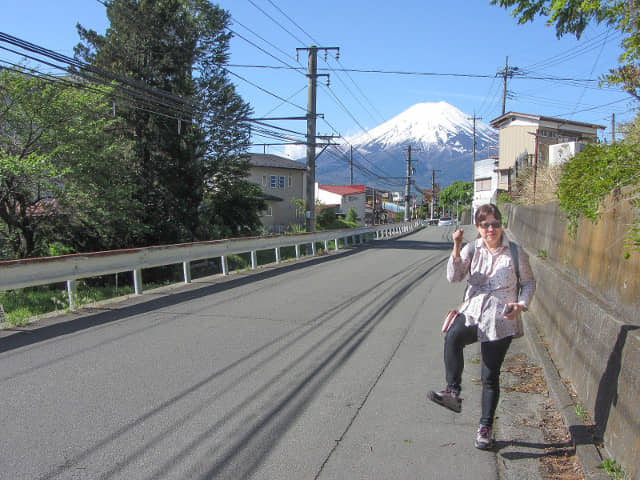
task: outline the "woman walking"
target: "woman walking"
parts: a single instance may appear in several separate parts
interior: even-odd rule
[[[438,404],[456,412],[461,412],[462,400],[460,396],[462,375],[464,366],[463,347],[481,341],[482,412],[475,442],[476,449],[490,449],[493,444],[492,432],[494,417],[499,398],[499,379],[501,367],[512,339],[523,335],[520,313],[527,310],[535,291],[536,286],[527,255],[522,248],[507,239],[503,232],[501,213],[494,204],[482,205],[476,212],[475,223],[479,237],[462,248],[463,229],[453,232],[453,250],[447,265],[447,278],[449,282],[460,282],[468,276],[468,286],[463,303],[458,310],[458,314],[448,327],[445,337],[444,354],[446,388],[439,392],[429,391],[428,398]]]

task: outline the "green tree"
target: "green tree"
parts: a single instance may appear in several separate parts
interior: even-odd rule
[[[603,81],[619,86],[640,101],[640,68],[638,64],[640,57],[640,18],[637,1],[633,0],[516,0],[491,0],[490,3],[507,9],[512,8],[511,14],[522,24],[532,21],[538,16],[546,17],[548,26],[555,25],[556,35],[560,37],[566,34],[573,34],[579,39],[589,23],[605,24],[613,27],[622,34],[621,46],[623,50],[618,67],[610,70],[610,74],[604,77]]]
[[[473,197],[473,183],[471,182],[454,181],[454,182],[440,192],[440,204],[450,210],[455,207],[457,202],[459,206],[470,205]]]
[[[0,75],[0,242],[3,259],[47,255],[51,245],[56,244],[64,251],[118,247],[123,240],[141,228],[136,222],[134,213],[139,207],[133,199],[135,185],[127,159],[127,142],[118,136],[117,121],[110,116],[111,108],[106,96],[108,89],[84,89],[85,85],[66,80],[54,83],[17,71],[3,70]]]
[[[115,98],[118,114],[124,119],[129,138],[134,142],[135,160],[142,186],[138,199],[143,206],[140,216],[147,227],[146,234],[135,243],[141,245],[193,240],[197,235],[216,231],[211,227],[219,221],[225,222],[217,231],[243,231],[247,224],[245,216],[219,215],[223,204],[213,207],[211,203],[237,197],[247,183],[243,181],[249,166],[245,157],[250,131],[245,121],[250,112],[248,105],[243,102],[226,76],[224,65],[227,61],[229,34],[225,29],[229,21],[229,14],[205,0],[107,0],[105,4],[110,26],[105,35],[77,26],[82,41],[76,48],[76,56],[97,68],[116,74],[125,86],[133,86],[143,92],[141,96],[131,96],[128,89],[119,89]],[[249,207],[255,209],[261,205],[249,202]],[[159,94],[163,99],[150,101]]]
[[[357,215],[355,208],[351,207],[348,212],[346,218],[346,219],[348,222],[357,223],[358,218]]]

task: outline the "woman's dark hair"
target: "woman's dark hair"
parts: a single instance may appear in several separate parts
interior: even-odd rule
[[[475,214],[475,224],[478,225],[486,219],[490,215],[494,217],[497,221],[502,222],[502,216],[497,206],[493,204],[487,204],[480,206],[477,210]]]

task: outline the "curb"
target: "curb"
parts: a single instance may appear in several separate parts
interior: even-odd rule
[[[609,475],[602,469],[598,468],[602,463],[602,456],[593,441],[593,437],[588,428],[576,413],[573,401],[561,379],[560,375],[536,327],[528,321],[524,321],[523,324],[526,338],[540,365],[547,383],[550,395],[562,417],[564,423],[570,434],[578,461],[582,468],[586,480],[610,480]]]

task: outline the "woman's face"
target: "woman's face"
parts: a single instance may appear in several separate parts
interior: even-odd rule
[[[492,249],[497,247],[501,244],[502,230],[502,224],[492,215],[487,215],[485,219],[478,224],[476,226],[481,237],[487,246]]]

